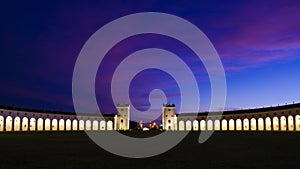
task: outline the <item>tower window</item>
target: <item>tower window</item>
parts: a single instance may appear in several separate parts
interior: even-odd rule
[[[171,111],[171,109],[168,109],[168,111]]]
[[[123,119],[121,119],[121,123],[123,123]]]
[[[171,120],[168,120],[168,123],[171,123]]]

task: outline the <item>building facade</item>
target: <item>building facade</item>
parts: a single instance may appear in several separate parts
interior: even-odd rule
[[[208,116],[208,113],[202,113],[194,114],[188,113],[176,114],[175,111],[176,108],[174,104],[165,104],[162,108],[162,127],[164,130],[177,131],[208,131],[212,130],[221,131],[300,131],[300,103],[294,104],[272,107],[254,109],[230,111],[225,111],[220,119],[213,115]],[[126,104],[117,105],[117,113],[104,115],[102,119],[96,115],[77,115],[73,113],[48,111],[34,110],[0,106],[0,132],[21,131],[76,131],[89,130],[93,131],[116,130],[130,130],[130,105]]]
[[[182,114],[177,117],[178,123],[178,130],[197,131],[209,131],[213,130],[218,131],[300,131],[300,104],[283,105],[282,106],[270,107],[254,109],[241,110],[229,111],[225,111],[220,119],[213,115],[208,116],[208,113],[198,113],[196,120],[194,117],[195,114]]]

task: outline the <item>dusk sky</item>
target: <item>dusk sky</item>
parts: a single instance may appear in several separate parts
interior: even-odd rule
[[[72,97],[72,76],[75,63],[81,49],[90,36],[100,28],[111,21],[123,16],[139,12],[160,12],[172,14],[183,18],[194,24],[207,35],[217,51],[225,69],[227,84],[227,99],[225,109],[251,108],[296,102],[300,102],[300,8],[300,1],[166,1],[153,1],[109,1],[105,2],[83,1],[0,1],[1,11],[1,51],[0,74],[1,78],[0,97],[0,105],[67,111],[74,111]],[[210,104],[210,85],[207,73],[201,62],[194,59],[196,56],[183,44],[171,38],[159,35],[147,34],[131,37],[120,42],[111,49],[101,64],[103,68],[97,72],[96,89],[97,99],[102,100],[99,104],[101,111],[113,114],[115,110],[110,93],[110,81],[115,68],[124,58],[133,52],[141,49],[153,47],[165,49],[175,53],[188,64],[195,75],[201,95],[201,111],[207,111]],[[149,105],[148,96],[151,90],[159,88],[165,92],[169,103],[179,104],[180,100],[178,88],[173,78],[163,72],[156,70],[148,70],[140,73],[132,81],[130,88],[130,98],[137,109],[146,110]]]

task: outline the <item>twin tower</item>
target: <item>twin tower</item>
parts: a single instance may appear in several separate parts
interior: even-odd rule
[[[117,130],[129,130],[130,128],[130,105],[128,104],[118,104],[117,107],[117,113],[114,118],[114,128]],[[175,113],[175,104],[163,104],[162,111],[162,124],[163,130],[177,130],[177,117]]]

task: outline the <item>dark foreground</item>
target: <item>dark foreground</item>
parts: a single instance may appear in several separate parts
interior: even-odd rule
[[[202,144],[198,144],[197,140],[200,133],[193,132],[188,135],[182,142],[171,150],[158,156],[144,159],[132,159],[120,157],[109,153],[100,148],[89,139],[84,132],[40,132],[36,133],[0,133],[0,169],[99,169],[109,169],[113,168],[118,169],[157,169],[161,168],[168,169],[184,169],[189,168],[194,169],[198,168],[221,169],[285,169],[300,169],[300,133],[288,133],[272,132],[268,133],[262,132],[217,132],[206,142]]]

